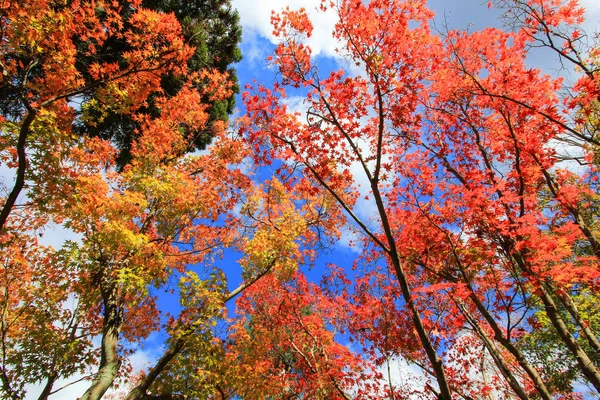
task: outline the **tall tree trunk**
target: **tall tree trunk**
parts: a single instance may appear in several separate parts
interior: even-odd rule
[[[103,331],[101,349],[101,359],[99,369],[90,386],[80,400],[99,400],[112,385],[117,376],[120,365],[120,361],[118,353],[118,338],[122,325],[123,318],[121,309],[118,303],[118,291],[117,286],[106,277],[102,277],[100,285],[104,306],[104,310]]]
[[[55,371],[48,377],[47,382],[42,391],[38,397],[38,400],[46,400],[50,395],[52,391],[54,384],[58,378],[58,373]]]
[[[25,175],[27,168],[26,141],[29,134],[31,124],[35,118],[37,111],[27,106],[28,112],[21,125],[19,132],[18,140],[16,149],[18,158],[17,171],[15,183],[2,208],[0,211],[0,232],[2,231],[15,204],[18,197],[25,185]]]
[[[129,392],[125,399],[126,400],[143,400],[148,398],[147,391],[154,382],[158,376],[173,358],[178,354],[185,344],[185,339],[180,338],[170,345],[168,349],[154,366],[136,387]]]
[[[600,356],[600,343],[597,337],[586,322],[583,319],[571,297],[567,292],[559,293],[553,288],[552,288],[557,297],[564,306],[569,313],[577,323],[580,329],[581,329],[589,344],[596,353],[596,355]]]
[[[582,331],[588,342],[597,354],[600,355],[600,342],[595,334],[591,330],[588,325],[584,323],[582,318],[576,306],[568,293],[565,292],[557,297],[574,319]],[[600,244],[592,231],[588,226],[580,210],[580,206],[574,206],[567,204],[562,204],[571,215],[573,219],[590,244],[592,251],[596,258],[600,259]],[[548,170],[544,167],[542,162],[536,156],[534,158],[537,164],[541,169],[545,178],[547,185],[555,199],[560,202],[560,198],[559,193],[561,189],[559,184]]]
[[[548,317],[557,331],[560,337],[576,359],[584,375],[599,393],[600,391],[600,373],[592,361],[573,336],[559,313],[555,303],[553,299],[544,285],[540,285],[539,291],[539,295],[544,305],[545,311]]]
[[[539,373],[527,360],[521,352],[509,339],[505,337],[500,327],[497,322],[477,296],[470,284],[467,286],[471,292],[469,296],[481,314],[492,329],[494,333],[494,339],[500,343],[503,347],[513,355],[521,367],[527,374],[533,383],[541,398],[545,400],[551,400],[552,396]]]
[[[487,323],[491,328],[494,334],[494,339],[512,355],[531,380],[538,393],[543,400],[551,400],[553,397],[537,369],[530,364],[525,357],[509,338],[505,336],[503,331],[494,317],[485,306],[478,296],[466,271],[461,259],[456,251],[455,245],[450,236],[446,231],[442,230],[446,236],[453,249],[453,256],[459,268],[462,279],[446,277],[450,281],[455,283],[462,282],[469,291],[469,298]],[[523,398],[516,389],[511,377],[503,372],[503,368],[498,363],[505,364],[499,352],[492,352],[493,349],[486,344],[486,346],[492,355],[496,354],[500,358],[496,363],[498,367],[507,379],[509,384],[521,398]],[[469,314],[470,320],[477,324],[475,328],[485,344],[486,340],[490,339],[481,328],[476,319]],[[468,312],[465,307],[464,312]],[[507,372],[510,372],[507,366]]]

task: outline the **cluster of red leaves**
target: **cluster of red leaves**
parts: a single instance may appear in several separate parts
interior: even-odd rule
[[[498,4],[512,7],[513,31],[491,28],[475,32],[449,31],[444,36],[430,32],[431,13],[421,1],[345,1],[334,6],[323,1],[322,8],[334,8],[340,18],[333,35],[341,42],[340,54],[362,71],[356,75],[337,70],[320,77],[301,39],[311,33],[305,12],[286,12],[274,18],[275,33],[282,39],[273,58],[283,79],[272,90],[261,85],[243,94],[249,117],[241,130],[255,147],[256,161],[287,160],[309,184],[330,194],[364,236],[362,264],[351,279],[338,277],[333,280],[353,293],[344,299],[347,316],[335,327],[348,330],[376,365],[399,355],[418,364],[437,382],[422,393],[444,397],[484,394],[527,398],[535,392],[544,398],[569,392],[568,388],[551,389],[543,368],[521,348],[525,335],[535,335],[539,325],[525,323],[532,314],[542,313],[579,370],[596,390],[600,390],[597,360],[598,341],[572,301],[584,287],[597,293],[600,274],[596,206],[597,188],[588,177],[596,173],[597,165],[589,164],[583,174],[565,168],[555,142],[566,139],[579,145],[583,160],[591,160],[597,151],[597,128],[598,72],[595,48],[578,48],[580,33],[572,26],[582,22],[583,10],[575,1],[505,1]],[[541,43],[584,71],[569,100],[560,98],[564,83],[527,66],[526,59],[529,47]],[[306,88],[306,117],[289,113],[284,103],[285,87]],[[480,345],[490,365],[472,369],[475,357],[457,357],[467,340]],[[568,38],[563,48],[554,47],[553,39]],[[372,215],[360,214],[370,200]],[[468,387],[479,379],[477,391]],[[578,34],[563,34],[569,28]],[[493,369],[493,380],[485,377]]]

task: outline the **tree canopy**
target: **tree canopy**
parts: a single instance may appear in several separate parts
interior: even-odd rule
[[[33,384],[39,386],[39,399],[51,398],[76,381],[86,382],[82,399],[304,399],[583,399],[600,394],[598,179],[600,70],[598,38],[581,30],[584,12],[576,0],[499,0],[488,5],[502,9],[505,27],[470,31],[432,28],[433,13],[422,0],[322,1],[320,11],[334,10],[341,70],[321,71],[306,42],[313,30],[306,10],[285,10],[271,18],[279,43],[269,60],[276,68],[275,82],[249,84],[242,95],[244,112],[233,127],[226,125],[238,84],[230,64],[240,59],[238,17],[229,2],[24,0],[0,5],[0,158],[5,174],[0,214],[0,398],[18,400],[31,396]],[[536,47],[580,73],[573,83],[528,66],[527,56]],[[351,265],[324,264],[320,257],[350,231],[358,255]],[[130,357],[153,334],[162,341],[159,355],[143,372],[132,369]],[[61,226],[73,236],[58,247],[44,245],[43,237],[52,226]],[[287,95],[303,95],[303,112],[289,109]],[[234,268],[223,259],[237,257]]]

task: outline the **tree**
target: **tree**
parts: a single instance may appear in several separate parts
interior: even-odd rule
[[[149,11],[139,10],[131,17],[131,30],[119,31],[122,20],[118,14],[119,4],[112,5],[98,4],[107,13],[96,16],[96,4],[86,4],[80,8],[53,2],[29,2],[22,5],[7,4],[3,11],[3,30],[2,89],[10,100],[4,106],[10,110],[3,117],[3,131],[15,135],[6,137],[5,148],[14,147],[14,161],[17,165],[16,182],[0,213],[0,229],[4,228],[7,219],[24,185],[27,171],[26,149],[31,136],[43,128],[35,125],[36,117],[55,119],[60,125],[55,127],[63,134],[52,139],[61,144],[59,140],[67,138],[72,128],[69,124],[73,110],[68,100],[92,90],[98,90],[105,100],[120,101],[119,107],[124,111],[138,109],[149,94],[159,89],[157,77],[170,71],[181,73],[180,63],[189,57],[191,49],[185,45],[179,36],[179,29],[171,16],[160,15],[148,24]],[[76,47],[70,35],[87,37],[90,42],[86,53],[93,57],[97,48],[109,37],[115,36],[122,37],[130,43],[131,48],[120,65],[113,62],[95,62],[87,65],[88,72],[95,80],[91,83],[84,82],[76,67]],[[47,139],[43,134],[50,136],[51,132],[40,132],[41,140]],[[7,138],[14,138],[13,143]]]
[[[59,380],[88,379],[84,399],[100,399],[122,383],[126,399],[179,398],[464,398],[579,398],[573,384],[581,379],[596,395],[600,391],[598,325],[594,305],[598,296],[597,177],[598,47],[581,47],[576,28],[583,11],[574,3],[540,0],[506,2],[515,8],[510,30],[431,32],[431,13],[422,1],[390,0],[323,2],[323,8],[333,7],[340,17],[334,33],[343,45],[339,52],[363,72],[354,75],[341,70],[321,77],[303,40],[312,30],[305,12],[288,10],[272,19],[282,41],[272,59],[282,79],[271,88],[259,86],[243,94],[248,113],[240,122],[240,136],[234,135],[212,113],[232,97],[236,86],[228,73],[209,64],[198,70],[190,60],[203,54],[186,44],[186,29],[197,33],[199,19],[179,22],[175,14],[152,11],[139,2],[74,2],[33,0],[2,5],[0,158],[16,179],[5,189],[0,217],[0,390],[3,399],[23,399],[31,383],[42,384],[41,400],[61,390]],[[312,283],[297,268],[313,264],[319,251],[335,242],[348,222],[360,234],[361,255],[351,268],[330,265],[320,284]],[[565,84],[525,65],[527,50],[541,39],[552,52],[582,68],[583,74],[566,97],[561,97]],[[164,352],[148,370],[134,375],[127,358],[154,331],[165,335]],[[61,224],[77,236],[57,249],[42,245],[40,237],[50,224]],[[554,144],[558,139],[579,146],[585,169],[568,170]],[[232,291],[220,257],[229,249],[239,253],[242,283]],[[114,118],[131,138],[127,161],[115,136],[100,134],[102,124]],[[283,102],[288,87],[306,92],[306,115],[290,113]],[[408,384],[394,375],[391,363],[399,358],[419,367],[421,375]],[[164,290],[176,296],[180,307],[166,316],[158,306],[157,295]],[[209,130],[216,139],[203,153],[188,154],[197,144],[194,133]],[[276,172],[261,183],[253,172],[265,165]],[[237,298],[237,315],[229,314],[224,305]],[[564,364],[543,365],[558,356]],[[557,47],[555,38],[566,39],[565,47]],[[370,203],[370,215],[357,211]]]
[[[303,241],[303,229],[297,227],[278,243],[290,250],[272,248],[260,238],[272,223],[266,219],[259,229],[244,228],[244,220],[261,221],[264,211],[257,205],[252,212],[237,209],[266,194],[251,184],[252,166],[241,164],[250,154],[244,142],[230,138],[224,121],[211,119],[211,105],[228,103],[236,88],[229,72],[210,67],[191,71],[187,61],[199,53],[186,44],[181,27],[173,14],[151,11],[138,2],[99,2],[28,1],[3,3],[1,20],[2,116],[0,156],[5,167],[17,177],[3,193],[0,220],[1,299],[0,338],[0,397],[14,400],[24,398],[31,384],[42,384],[41,400],[65,388],[56,386],[59,380],[86,380],[90,384],[82,399],[99,399],[121,382],[132,379],[128,357],[151,333],[162,329],[168,337],[163,355],[128,396],[147,399],[149,391],[165,396],[180,396],[181,382],[166,375],[179,366],[172,360],[191,351],[210,359],[214,346],[216,322],[223,320],[224,304],[270,271],[295,266],[287,258],[303,255],[303,250],[293,251],[295,242]],[[129,162],[118,169],[120,147],[111,139],[73,128],[101,123],[100,111],[122,115],[135,122]],[[227,248],[249,255],[260,246],[261,250],[243,266],[245,282],[230,292],[218,257]],[[76,236],[59,249],[39,244],[49,224],[60,224]],[[208,128],[219,139],[204,154],[186,155],[195,140],[185,132]],[[165,317],[156,303],[157,292],[165,290],[180,296],[180,309]],[[117,60],[106,57],[106,45],[117,42],[125,45]],[[179,81],[176,93],[166,93],[164,79]],[[279,211],[293,215],[294,203],[288,201]],[[297,218],[316,209],[308,206]],[[150,101],[156,109],[152,114],[146,108]],[[162,385],[170,380],[178,384]]]
[[[240,61],[241,55],[238,45],[242,37],[237,12],[231,9],[230,0],[207,1],[199,0],[192,2],[148,1],[139,3],[142,7],[164,13],[173,13],[182,26],[182,39],[194,52],[186,61],[188,73],[213,68],[227,75],[234,88],[227,98],[219,100],[205,96],[202,103],[210,106],[208,111],[210,118],[201,131],[187,127],[186,135],[192,139],[190,151],[196,148],[203,149],[214,135],[212,124],[227,121],[235,106],[235,96],[238,90],[236,73],[231,64]],[[90,65],[94,63],[110,63],[125,64],[129,53],[136,50],[124,36],[108,34],[100,41],[86,35],[80,36],[69,42],[77,53],[74,66],[81,79],[85,80],[86,91],[70,95],[82,96],[87,107],[81,110],[83,115],[74,122],[76,132],[81,135],[94,135],[114,142],[121,151],[119,161],[120,168],[130,159],[130,152],[138,122],[128,117],[127,111],[111,103],[106,103],[102,92],[95,91],[97,76],[90,72]],[[115,8],[103,10],[101,6],[96,9],[97,17],[108,24],[118,21],[124,31],[137,29],[132,19],[136,5],[123,5]],[[21,104],[18,91],[11,85],[2,85],[2,98],[0,106],[4,115],[19,116]],[[183,87],[185,82],[177,71],[162,74],[160,84],[164,95],[173,96]],[[10,57],[15,61],[29,66],[27,74],[29,78],[42,75],[43,62],[31,63],[30,55],[13,53]],[[154,102],[154,96],[149,96],[146,104],[139,105],[137,111],[148,113],[156,117],[161,113]],[[197,81],[198,88],[209,83]]]
[[[342,307],[345,303],[324,295],[317,285],[309,284],[301,274],[295,274],[290,281],[281,282],[274,276],[262,280],[245,293],[238,302],[239,312],[248,316],[238,321],[227,354],[233,371],[243,371],[242,380],[235,376],[227,376],[228,387],[242,398],[292,398],[304,396],[312,398],[352,399],[350,393],[370,379],[370,366],[345,346],[334,341],[336,320],[343,317]]]
[[[518,398],[569,396],[570,385],[557,387],[523,337],[551,330],[558,350],[567,353],[575,363],[578,375],[599,392],[598,334],[578,307],[581,293],[596,296],[598,277],[595,199],[597,166],[591,162],[595,153],[595,124],[589,122],[598,97],[598,70],[592,62],[598,52],[597,43],[584,48],[576,24],[581,23],[583,11],[576,3],[538,0],[501,2],[515,11],[512,31],[488,28],[478,32],[452,31],[440,34],[430,31],[431,13],[422,1],[341,1],[337,5],[323,1],[322,8],[334,8],[339,18],[333,35],[341,41],[340,55],[361,71],[355,75],[340,69],[323,78],[302,41],[311,34],[312,27],[305,12],[287,10],[272,19],[281,42],[272,58],[282,78],[270,88],[258,86],[243,94],[249,117],[240,132],[259,150],[256,161],[286,160],[285,176],[294,173],[303,177],[289,182],[291,188],[300,181],[307,192],[326,190],[366,239],[362,242],[365,266],[352,285],[355,298],[348,318],[355,337],[374,358],[397,354],[420,366],[435,382],[423,384],[423,394],[444,399],[474,396],[460,371],[468,361],[451,355],[466,335],[477,339],[492,363],[497,384],[482,386],[479,393]],[[555,53],[580,67],[584,73],[565,99],[560,96],[563,83],[525,65],[527,50],[542,40]],[[554,144],[557,139],[580,145],[586,167],[582,173],[566,168]],[[287,87],[305,90],[306,117],[289,112],[283,102]],[[356,200],[372,202],[374,224],[355,212]]]
[[[223,285],[224,277],[221,273],[209,279],[201,280],[192,275],[183,282],[184,286],[180,298],[186,307],[180,318],[171,325],[169,347],[165,354],[127,396],[127,400],[146,398],[146,394],[151,396],[170,395],[184,395],[196,398],[228,397],[240,390],[238,384],[246,385],[251,377],[247,376],[247,366],[238,364],[236,358],[227,351],[233,328],[226,325],[221,327],[225,332],[221,335],[214,334],[216,319],[204,314],[212,307],[215,313],[223,313],[223,303],[232,299],[243,291],[247,291],[257,285],[257,294],[267,287],[261,280],[287,281],[293,276],[299,264],[309,262],[313,256],[311,248],[317,239],[311,227],[315,225],[326,227],[336,222],[322,207],[330,200],[317,194],[301,199],[288,192],[278,179],[250,188],[243,203],[242,214],[247,217],[234,226],[234,231],[242,225],[244,232],[237,245],[244,256],[239,262],[243,269],[244,284],[228,294],[217,291],[211,285]],[[244,158],[240,149],[229,149]],[[240,322],[229,321],[231,325],[244,324]],[[225,143],[226,149],[231,143]]]

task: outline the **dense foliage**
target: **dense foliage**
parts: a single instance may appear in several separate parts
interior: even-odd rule
[[[340,287],[337,301],[346,314],[331,326],[348,334],[378,371],[391,359],[404,359],[421,367],[424,377],[412,388],[395,388],[389,379],[383,397],[492,398],[579,398],[586,384],[596,396],[600,390],[600,345],[596,323],[600,249],[598,239],[597,187],[598,108],[600,73],[597,37],[589,37],[578,27],[583,21],[583,10],[576,1],[532,0],[499,1],[496,5],[505,9],[506,30],[489,28],[476,32],[449,30],[441,34],[431,29],[432,14],[423,1],[344,1],[321,4],[340,15],[333,35],[341,41],[340,54],[352,68],[321,76],[304,41],[311,35],[312,25],[304,11],[287,10],[272,19],[281,42],[272,58],[282,78],[273,87],[255,86],[244,94],[248,115],[243,131],[256,148],[256,161],[287,160],[280,177],[289,190],[324,191],[334,198],[348,220],[362,236],[359,246],[363,255],[352,272],[338,270],[329,280]],[[527,66],[528,49],[540,47],[582,75],[573,85]],[[305,113],[289,111],[285,100],[288,88],[305,91]],[[379,397],[372,392],[358,390],[358,379],[347,390],[358,398]]]
[[[241,60],[241,54],[237,44],[241,41],[241,30],[237,13],[231,7],[229,0],[159,1],[148,1],[141,2],[142,7],[159,12],[174,14],[181,26],[182,40],[194,49],[193,55],[186,60],[188,73],[213,68],[227,76],[233,86],[230,94],[224,98],[211,98],[209,94],[203,95],[201,100],[207,107],[209,120],[201,126],[192,127],[188,126],[182,127],[182,131],[189,143],[188,151],[205,148],[216,134],[215,123],[227,121],[235,106],[235,96],[238,92],[236,71],[230,65]],[[112,105],[105,105],[86,108],[86,117],[76,123],[76,131],[82,135],[93,135],[114,142],[121,152],[117,161],[120,168],[131,160],[131,148],[139,122]],[[131,49],[130,43],[122,37],[111,36],[91,55],[86,53],[90,44],[85,40],[75,41],[78,49],[77,62],[78,70],[89,83],[93,84],[94,77],[88,73],[90,63],[101,61],[122,63],[126,55]],[[162,96],[175,96],[184,85],[184,80],[180,75],[169,73],[161,77]],[[150,96],[145,104],[138,109],[138,113],[147,113],[155,118],[161,112],[154,96]],[[123,22],[123,29],[129,29],[130,18],[134,10],[130,7],[121,7],[119,11]],[[101,94],[91,91],[85,95],[88,105],[102,104]],[[194,83],[199,90],[212,82],[205,80]]]
[[[350,67],[321,76],[306,42],[313,25],[303,10],[286,10],[271,20],[280,43],[270,59],[278,69],[276,84],[248,86],[243,96],[246,111],[234,133],[225,125],[238,84],[229,64],[239,59],[237,17],[227,1],[191,2],[30,0],[2,3],[0,18],[0,158],[5,176],[0,214],[0,399],[49,398],[80,379],[88,386],[81,398],[172,399],[301,399],[540,399],[597,397],[600,392],[598,183],[600,68],[598,40],[579,29],[584,13],[575,0],[499,0],[493,5],[504,9],[505,29],[433,31],[432,13],[422,0],[323,1],[321,10],[332,9],[340,16],[333,35],[340,41],[339,57]],[[580,72],[574,85],[527,66],[525,57],[538,46]],[[318,257],[343,235],[353,234],[359,255],[352,265],[322,265]],[[154,334],[162,340],[161,355],[144,371],[132,371],[130,356]],[[69,232],[72,239],[54,247],[42,244],[54,226]],[[304,112],[288,110],[286,99],[289,89],[304,95]],[[304,273],[311,264],[323,279],[313,283]],[[239,258],[234,271],[221,260],[234,254]],[[231,291],[229,280],[238,273],[241,284]]]

